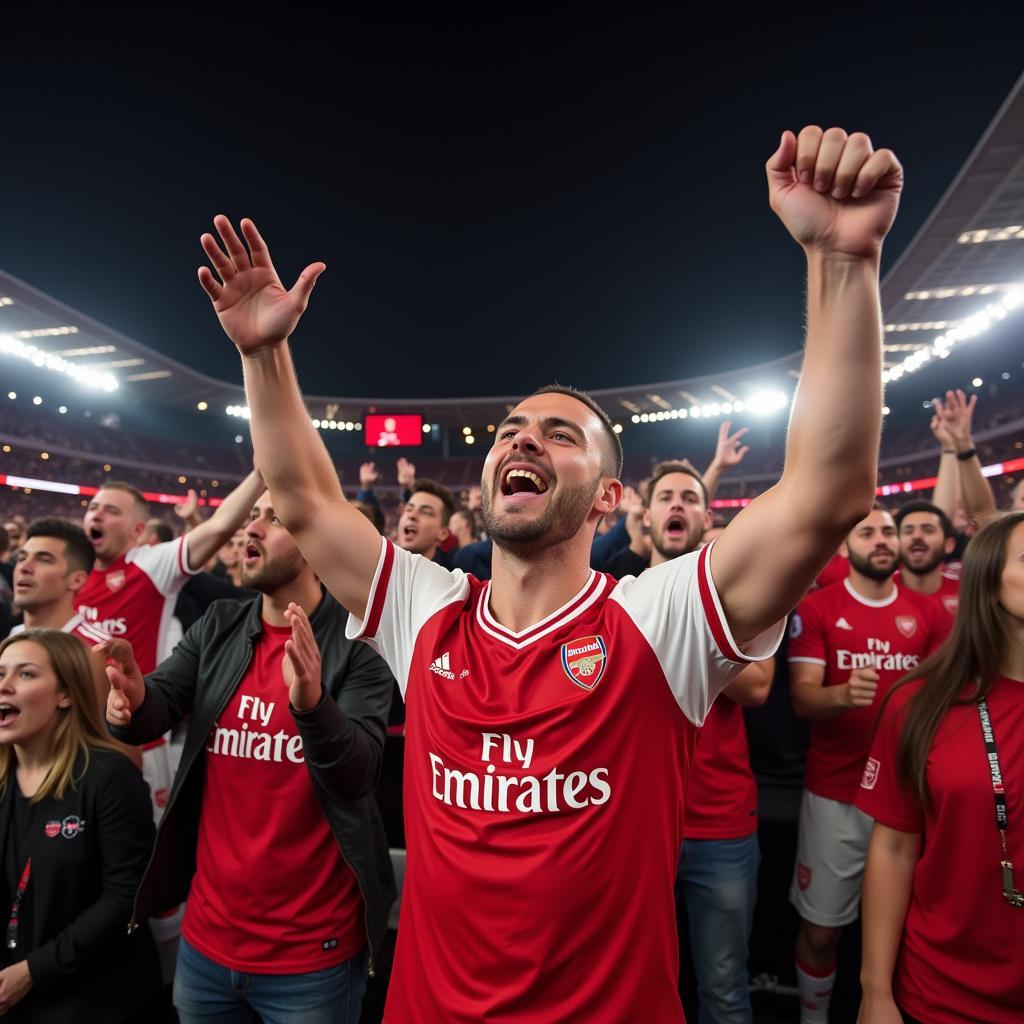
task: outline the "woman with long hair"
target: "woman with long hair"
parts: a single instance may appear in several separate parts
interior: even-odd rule
[[[875,819],[864,877],[862,911],[863,943],[861,1024],[966,1024],[1020,1024],[1024,1019],[1024,760],[1024,513],[1017,512],[990,522],[970,543],[963,563],[958,614],[946,643],[892,690],[882,708],[880,722],[856,804]]]
[[[64,1024],[130,1021],[160,987],[159,964],[147,927],[128,935],[134,896],[152,848],[154,832],[148,789],[139,772],[107,734],[97,712],[87,649],[77,637],[56,630],[27,630],[0,643],[0,834],[3,838],[3,870],[0,874],[0,914],[7,912],[0,986],[0,1012],[4,1021]]]

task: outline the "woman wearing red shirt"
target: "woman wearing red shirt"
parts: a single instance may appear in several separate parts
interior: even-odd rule
[[[895,688],[883,709],[856,805],[875,819],[863,884],[863,997],[858,1024],[967,1024],[1017,1024],[1024,1019],[1024,745],[1024,513],[1012,513],[990,524],[972,540],[963,563],[960,606],[947,643],[916,669],[917,678]]]

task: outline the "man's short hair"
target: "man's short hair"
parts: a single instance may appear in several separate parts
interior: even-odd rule
[[[701,473],[687,460],[668,460],[658,463],[654,468],[650,477],[643,487],[642,497],[645,507],[649,508],[657,484],[663,477],[675,473],[687,474],[697,480],[704,500],[705,509],[709,508],[710,502],[708,492]]]
[[[588,407],[601,421],[605,438],[608,458],[602,462],[606,474],[617,478],[621,476],[624,456],[621,441],[614,428],[614,424],[608,415],[589,394],[572,386],[562,385],[555,382],[537,389],[530,397],[548,394],[561,394],[575,399]]]
[[[442,503],[441,521],[443,526],[447,527],[451,516],[455,510],[454,498],[449,490],[435,481],[428,479],[415,479],[410,489],[410,495],[418,493],[426,493],[438,498]]]
[[[54,538],[65,542],[65,558],[70,571],[80,570],[90,573],[94,567],[96,556],[93,546],[81,526],[68,520],[57,517],[43,517],[33,521],[26,529],[26,540],[37,537]]]
[[[174,532],[171,526],[163,520],[158,518],[152,518],[147,521],[147,532],[154,534],[159,544],[174,540],[175,536]]]
[[[944,511],[933,503],[923,500],[914,500],[900,507],[894,517],[897,529],[901,528],[902,521],[908,515],[914,513],[929,513],[938,517],[945,539],[954,536],[954,530],[950,520]]]
[[[139,518],[146,521],[150,515],[150,507],[142,492],[132,485],[126,482],[120,481],[105,481],[99,486],[98,490],[116,490],[129,494],[133,500],[138,512],[140,513]]]

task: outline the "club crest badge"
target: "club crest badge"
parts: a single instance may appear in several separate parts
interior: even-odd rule
[[[880,763],[876,758],[869,757],[866,762],[860,785],[864,790],[873,790],[876,784],[880,767]]]
[[[125,584],[125,574],[124,570],[118,570],[113,572],[109,572],[105,577],[106,583],[109,589],[116,592]]]
[[[914,616],[906,615],[898,615],[895,619],[897,627],[902,635],[907,638],[913,637],[917,630],[917,621]]]
[[[806,891],[810,886],[812,878],[812,871],[811,867],[802,863],[798,863],[796,873],[798,886],[801,891]]]
[[[61,833],[64,838],[71,839],[80,834],[84,827],[84,822],[77,816],[71,815],[62,820],[61,827]]]
[[[947,595],[942,598],[943,605],[948,614],[955,617],[957,613],[959,601],[958,596],[954,595]]]
[[[55,820],[51,820],[46,823],[44,831],[46,836],[49,838],[55,838],[61,833],[61,822]]]
[[[562,645],[560,656],[563,669],[573,683],[588,691],[592,691],[603,676],[607,662],[607,649],[603,639],[600,635],[578,638]]]

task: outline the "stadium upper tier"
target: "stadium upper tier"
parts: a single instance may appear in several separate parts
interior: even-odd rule
[[[994,343],[1020,336],[1024,316],[1024,158],[1024,80],[1022,76],[927,220],[883,279],[886,375],[902,389],[908,376],[934,368],[948,354],[994,326]],[[19,362],[34,372],[73,375],[113,403],[113,388],[135,404],[171,407],[223,418],[228,407],[245,407],[241,383],[215,380],[67,306],[10,275],[0,271],[0,359],[7,367]],[[608,388],[592,392],[625,432],[668,418],[706,418],[733,414],[737,404],[755,407],[791,395],[800,362],[799,351],[773,362],[700,377]],[[308,395],[309,416],[323,422],[361,423],[368,411],[413,412],[440,429],[481,428],[501,420],[517,396],[425,398],[419,401],[332,395]],[[628,339],[625,343],[642,345],[643,339]]]

